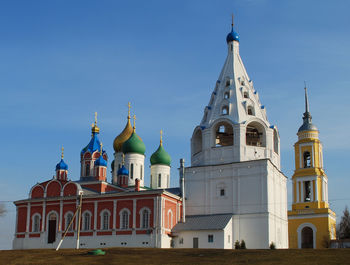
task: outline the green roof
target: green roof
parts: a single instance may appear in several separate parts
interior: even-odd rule
[[[129,139],[123,143],[122,148],[122,150],[124,154],[131,153],[137,153],[143,155],[145,154],[145,149],[146,151],[145,145],[140,137],[134,132],[133,132]]]
[[[170,166],[171,162],[171,158],[169,154],[164,149],[162,144],[161,143],[156,151],[157,152],[154,152],[150,158],[150,161],[151,165],[161,164],[164,165]]]

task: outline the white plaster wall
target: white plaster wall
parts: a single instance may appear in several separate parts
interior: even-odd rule
[[[225,248],[225,243],[224,245],[225,238],[225,234],[224,230],[197,230],[195,231],[182,231],[178,233],[177,232],[177,237],[174,239],[176,248],[193,248],[193,238],[197,237],[198,239],[198,244],[199,248],[221,248],[221,249]],[[211,243],[208,242],[208,235],[213,235],[215,240]],[[181,237],[183,240],[183,244],[179,244]]]
[[[140,179],[140,186],[144,186],[144,162],[145,156],[140,154],[134,153],[129,153],[125,155],[125,167],[128,169],[129,173],[129,180],[128,185],[130,186],[134,186],[135,184],[135,180],[136,178]],[[133,162],[134,166],[134,174],[132,179],[131,176],[130,166]],[[142,167],[142,178],[141,175],[141,165]]]
[[[170,184],[170,166],[164,165],[152,165],[151,168],[151,185],[150,185],[152,189],[157,189],[161,188],[166,189],[164,188],[169,188]],[[161,186],[158,185],[158,175],[161,174]]]

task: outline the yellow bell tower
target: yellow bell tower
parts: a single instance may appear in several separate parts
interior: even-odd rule
[[[298,132],[298,141],[294,144],[295,154],[295,170],[292,179],[293,184],[292,189],[293,200],[292,203],[292,210],[288,212],[289,248],[325,248],[330,239],[335,239],[336,231],[336,214],[329,208],[328,199],[328,178],[323,169],[323,161],[322,144],[319,139],[319,132],[316,126],[312,122],[312,118],[309,111],[307,91],[305,86],[305,112],[303,118],[303,123]]]

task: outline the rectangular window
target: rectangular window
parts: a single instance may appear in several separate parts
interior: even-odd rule
[[[161,174],[159,174],[158,177],[158,187],[161,187]]]
[[[230,235],[228,235],[228,243],[230,243]]]
[[[225,189],[221,189],[220,192],[220,196],[225,196]]]
[[[131,164],[130,167],[130,175],[131,179],[133,179],[134,173],[134,164]]]
[[[208,241],[209,243],[213,243],[214,239],[214,236],[212,235],[208,235]]]
[[[143,177],[143,168],[141,164],[140,166],[140,177],[141,181]]]
[[[305,181],[304,184],[304,201],[307,202],[311,201],[311,182],[309,181]]]

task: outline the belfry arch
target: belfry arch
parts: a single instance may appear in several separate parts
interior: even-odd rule
[[[215,147],[228,146],[232,146],[234,143],[233,128],[231,124],[225,121],[222,121],[215,125],[214,130],[214,134],[215,136],[214,141],[214,145]]]
[[[246,145],[253,146],[261,147],[265,147],[266,145],[266,139],[265,128],[259,123],[255,121],[249,123],[246,128]]]
[[[200,128],[197,128],[193,135],[192,142],[192,154],[196,154],[202,151],[202,132]]]

